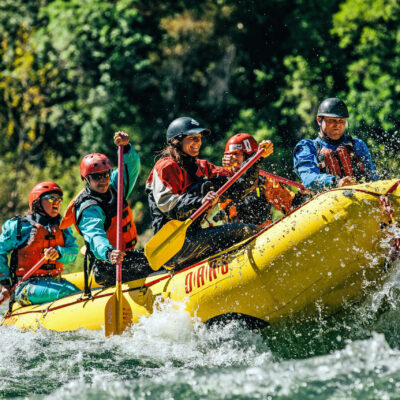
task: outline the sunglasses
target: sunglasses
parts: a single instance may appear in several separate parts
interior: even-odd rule
[[[109,177],[110,179],[110,173],[111,172],[107,171],[103,173],[97,173],[91,174],[89,175],[91,179],[95,180],[93,181],[98,181],[102,178],[108,179]]]
[[[63,202],[63,198],[59,196],[48,194],[50,195],[45,195],[40,198],[45,199],[50,203],[57,202],[61,204]]]

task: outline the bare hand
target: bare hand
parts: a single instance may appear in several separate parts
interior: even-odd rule
[[[273,153],[273,143],[269,140],[263,140],[259,145],[259,149],[264,149],[264,153],[263,153],[262,157],[266,158],[267,157]]]
[[[52,247],[44,250],[44,255],[46,259],[51,260],[55,260],[59,258],[60,256],[60,255],[56,249]]]
[[[4,302],[5,301],[10,298],[10,287],[6,286],[2,286],[1,293],[2,297],[0,299],[0,303]]]
[[[122,131],[119,131],[114,134],[114,143],[116,146],[120,146],[120,145],[124,146],[128,144],[129,144],[129,136],[126,132]]]
[[[235,161],[235,157],[231,154],[224,154],[223,158],[222,159],[222,166],[226,169],[231,170],[234,172],[235,172],[240,169],[240,165]]]
[[[218,201],[219,197],[216,192],[212,191],[209,191],[202,200],[202,204],[204,204],[206,202],[210,201],[213,207]]]
[[[353,185],[357,183],[354,177],[348,176],[346,176],[342,178],[338,181],[337,187],[339,188],[345,186],[349,186]]]
[[[119,250],[114,250],[110,252],[109,259],[110,263],[115,264],[123,261],[124,257],[127,254],[123,251]]]

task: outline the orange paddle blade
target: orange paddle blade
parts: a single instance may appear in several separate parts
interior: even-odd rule
[[[122,288],[121,283],[117,283],[114,294],[110,298],[107,302],[105,308],[105,335],[108,337],[114,335],[118,335],[122,333],[130,324],[132,320],[132,311],[128,301],[127,301],[122,292]]]
[[[193,221],[190,218],[184,221],[172,220],[165,224],[149,241],[145,246],[145,254],[150,265],[153,270],[157,271],[181,249],[184,243],[186,236],[186,231]]]

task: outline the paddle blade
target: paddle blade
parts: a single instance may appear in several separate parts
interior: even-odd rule
[[[185,221],[171,220],[162,227],[145,246],[145,254],[150,265],[153,270],[157,271],[181,249],[184,243],[186,236],[186,232],[192,221],[190,218]]]
[[[107,302],[105,308],[105,335],[108,337],[114,335],[119,335],[131,324],[132,320],[132,311],[128,301],[123,294],[121,288],[116,287],[116,291],[110,298]]]

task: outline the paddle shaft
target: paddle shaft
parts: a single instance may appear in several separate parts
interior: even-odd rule
[[[262,156],[264,152],[264,149],[259,149],[257,153],[249,159],[249,161],[238,170],[222,187],[217,190],[216,194],[219,196],[223,194],[239,177],[256,163]],[[202,213],[212,205],[212,201],[209,200],[202,205],[190,218],[193,221],[199,217]]]
[[[30,270],[25,273],[19,282],[14,285],[13,286],[10,290],[10,296],[13,294],[17,287],[20,283],[25,281],[31,277],[41,266],[45,263],[46,259],[45,257],[42,257]],[[5,301],[7,300],[3,297],[4,298],[0,299],[0,306]]]
[[[116,246],[117,250],[122,251],[122,218],[123,196],[123,147],[121,144],[118,148],[118,171],[117,194],[117,235]],[[122,282],[122,261],[116,263],[116,287],[115,291],[116,301],[115,305],[116,307],[115,332],[118,334],[122,333],[123,329],[123,313]]]
[[[268,178],[271,178],[277,181],[291,186],[296,187],[305,191],[310,192],[304,185],[288,179],[271,173],[261,170],[260,173],[260,175]]]
[[[121,144],[118,148],[118,171],[117,194],[117,235],[116,246],[117,250],[122,251],[122,218],[123,196],[123,147]],[[116,265],[116,283],[122,283],[122,262],[118,262]]]

